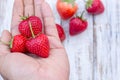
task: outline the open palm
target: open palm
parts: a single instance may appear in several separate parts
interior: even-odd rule
[[[48,36],[50,44],[50,56],[47,58],[42,58],[31,55],[29,55],[29,56],[22,53],[10,53],[9,47],[6,45],[2,43],[0,43],[0,72],[4,79],[7,80],[68,80],[69,78],[69,65],[67,55],[65,50],[59,39],[55,25],[54,18],[51,10],[48,4],[42,0],[33,0],[24,0],[24,2],[21,1],[23,0],[15,0],[14,8],[13,13],[12,26],[11,28],[12,36],[19,34],[18,27],[17,27],[19,23],[20,20],[19,15],[35,15],[42,19],[45,27],[44,28],[44,33]],[[7,31],[4,31],[1,37],[1,41],[8,42],[9,42],[11,38],[11,34]],[[34,7],[33,4],[33,2],[34,3]]]

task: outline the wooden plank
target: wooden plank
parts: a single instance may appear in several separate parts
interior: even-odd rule
[[[0,0],[0,34],[3,30],[7,29],[5,30],[10,30],[11,23],[12,13],[13,4],[14,0]],[[7,6],[6,7],[6,5],[7,5]]]
[[[107,1],[108,0],[102,0],[104,4],[106,9],[104,14],[98,15],[100,16],[95,16],[94,23],[95,23],[94,26],[94,38],[95,42],[94,49],[94,59],[95,63],[94,68],[94,80],[120,80],[120,58],[119,60],[120,56],[120,13],[119,15],[120,11],[120,1],[111,0]]]
[[[2,0],[0,2],[0,33],[3,27],[1,27],[4,21],[5,17],[3,13],[1,12],[5,12],[4,5],[5,7],[6,2]]]

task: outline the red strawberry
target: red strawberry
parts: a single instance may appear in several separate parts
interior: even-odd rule
[[[78,8],[77,3],[76,5],[75,0],[57,0],[57,4],[56,5],[58,12],[62,19],[66,20],[67,19],[68,19],[73,16],[76,12]]]
[[[92,14],[96,14],[94,15],[99,14],[100,14],[104,12],[104,6],[102,2],[100,1],[102,0],[88,0],[86,4],[86,8],[88,13]]]
[[[15,35],[11,41],[10,46],[11,52],[23,52],[23,53],[27,51],[25,46],[27,39],[27,38],[21,35],[16,35],[16,37]]]
[[[30,16],[29,18],[23,17],[22,16],[23,21],[19,24],[19,30],[22,35],[27,37],[29,37],[27,38],[32,37],[31,31],[30,30],[29,23],[30,21],[32,25],[32,29],[35,35],[36,35],[42,32],[42,23],[40,19],[38,17],[34,16]]]
[[[70,20],[69,27],[70,25],[69,31],[70,35],[75,35],[80,33],[86,30],[87,26],[88,26],[88,22],[87,21],[83,19],[83,12],[81,16],[82,17],[75,17]]]
[[[31,31],[33,38],[30,38],[26,43],[26,47],[28,51],[41,57],[45,58],[49,56],[49,49],[50,51],[49,41],[47,36],[43,34],[39,34],[38,36],[35,36],[32,30],[32,29],[31,30]],[[29,26],[30,24],[30,29],[31,27],[32,28],[32,26],[30,22]]]
[[[66,37],[64,30],[61,25],[57,24],[56,25],[59,37],[61,41],[64,41]]]
[[[45,58],[49,56],[49,52],[50,48],[48,39],[46,35],[42,34],[39,35],[34,38],[29,39],[26,43],[26,47],[28,50],[28,51],[41,57]]]

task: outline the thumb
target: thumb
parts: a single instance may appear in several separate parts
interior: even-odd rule
[[[0,55],[3,55],[10,52],[9,47],[9,43],[11,39],[11,35],[9,31],[5,30],[2,32],[2,33],[0,41],[0,52],[1,50]]]

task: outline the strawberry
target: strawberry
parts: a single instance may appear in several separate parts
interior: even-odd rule
[[[25,46],[27,39],[27,38],[23,36],[21,34],[19,35],[14,36],[10,43],[10,48],[11,52],[21,52],[25,53],[27,51]]]
[[[80,33],[86,30],[87,26],[88,26],[88,22],[87,21],[83,19],[83,12],[82,15],[79,17],[74,17],[70,20],[69,27],[69,32],[71,36],[72,34],[72,36]]]
[[[34,38],[29,39],[26,43],[26,47],[28,50],[28,51],[41,57],[45,58],[49,56],[49,51],[50,47],[49,46],[49,42],[47,36],[43,34],[41,34],[39,35]]]
[[[100,14],[104,12],[104,6],[102,2],[100,1],[102,0],[88,0],[86,4],[86,9],[88,13],[96,15],[96,14]]]
[[[49,56],[49,49],[50,51],[49,41],[47,36],[43,34],[38,34],[40,35],[35,36],[32,30],[32,25],[30,22],[30,29],[33,37],[29,39],[26,43],[26,47],[29,52],[33,54],[35,54],[41,57],[45,58]]]
[[[35,35],[36,35],[42,32],[42,23],[40,19],[38,17],[34,16],[30,16],[29,18],[25,17],[22,17],[23,21],[19,24],[19,30],[22,35],[29,38],[30,37],[32,37],[31,31],[30,30],[29,23],[30,21],[32,25],[32,29]]]
[[[67,19],[68,19],[73,16],[76,12],[78,8],[77,3],[76,5],[75,0],[57,0],[57,5],[56,3],[57,10],[62,19],[66,20]]]
[[[59,37],[61,41],[64,41],[66,37],[64,30],[61,25],[57,24],[56,25]]]

